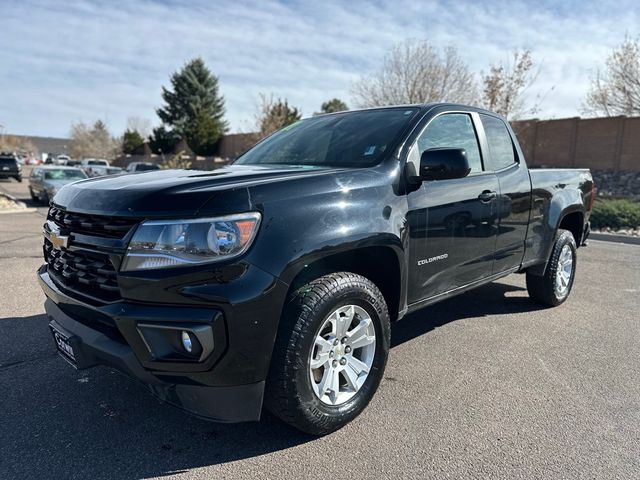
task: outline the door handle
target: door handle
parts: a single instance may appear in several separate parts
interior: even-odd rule
[[[497,197],[497,192],[495,191],[485,190],[477,197],[483,202],[489,202]]]

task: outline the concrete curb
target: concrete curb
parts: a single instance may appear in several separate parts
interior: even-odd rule
[[[32,213],[37,211],[37,208],[27,207],[29,208],[20,208],[5,210],[0,210],[0,215],[6,214],[19,213]]]
[[[610,234],[602,233],[591,232],[589,236],[589,240],[595,240],[627,244],[640,245],[640,237],[634,236],[614,234]]]
[[[5,192],[0,191],[0,196],[4,197],[18,205],[18,208],[13,208],[5,210],[0,210],[0,214],[19,213],[29,213],[37,211],[37,208],[27,207],[25,203],[20,201],[13,196]]]

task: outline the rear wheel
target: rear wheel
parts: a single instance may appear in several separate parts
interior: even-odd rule
[[[30,186],[29,188],[29,192],[32,200],[35,201],[39,201],[39,199],[37,195],[34,192]]]
[[[527,272],[526,278],[527,288],[530,298],[541,304],[549,306],[557,306],[563,303],[568,297],[571,291],[575,274],[577,255],[577,248],[575,240],[571,232],[567,230],[560,229],[557,234],[555,243],[550,258],[543,275],[539,276]]]
[[[389,315],[382,294],[370,280],[352,273],[343,272],[330,274],[314,280],[293,293],[283,315],[279,334],[275,346],[265,394],[265,402],[270,411],[286,422],[303,431],[315,435],[325,435],[340,428],[355,418],[367,405],[377,389],[383,374],[388,354],[390,338]]]

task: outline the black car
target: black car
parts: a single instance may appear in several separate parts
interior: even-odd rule
[[[577,248],[587,239],[595,186],[588,169],[530,169],[507,121],[488,111],[462,105],[430,104],[381,108],[317,116],[290,125],[257,144],[233,164],[213,171],[165,170],[80,181],[61,188],[53,199],[44,228],[44,264],[37,273],[46,298],[45,307],[59,353],[77,368],[110,365],[145,383],[156,396],[203,417],[221,421],[259,420],[264,405],[283,420],[311,434],[325,434],[340,428],[364,410],[382,381],[390,345],[390,325],[412,311],[514,273],[525,273],[530,298],[549,307],[565,303],[574,284]]]
[[[133,162],[127,166],[126,171],[130,173],[156,170],[160,170],[160,166],[154,163],[148,162]]]
[[[13,178],[18,182],[22,182],[22,177],[21,166],[16,156],[12,154],[0,154],[0,179],[4,179]]]

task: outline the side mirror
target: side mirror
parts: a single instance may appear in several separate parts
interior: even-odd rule
[[[465,149],[455,148],[434,148],[424,151],[421,156],[419,177],[423,180],[439,180],[461,178],[466,177],[471,171]]]

